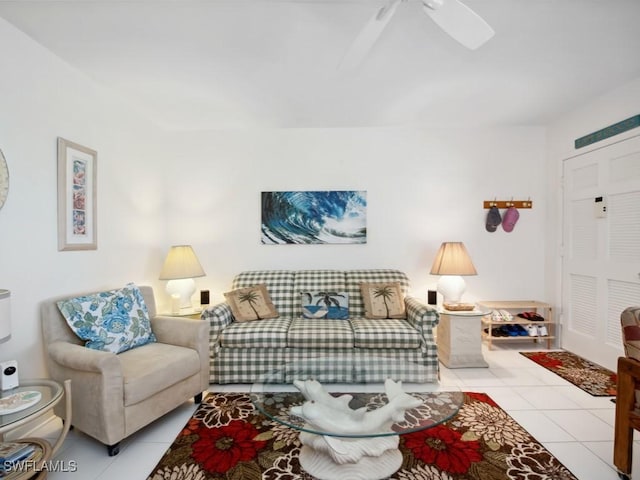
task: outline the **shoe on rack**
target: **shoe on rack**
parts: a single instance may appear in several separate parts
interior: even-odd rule
[[[527,325],[526,328],[527,331],[529,336],[534,337],[538,336],[538,329],[536,326],[532,325]]]
[[[491,320],[494,322],[498,322],[502,321],[502,317],[499,311],[497,310],[493,310],[491,314]]]
[[[517,333],[517,335],[522,336],[527,336],[528,334],[528,332],[522,325],[516,324],[514,327]]]
[[[547,336],[549,335],[547,329],[545,325],[540,325],[537,327],[538,331],[538,335],[541,336]]]
[[[493,328],[492,329],[492,336],[495,337],[502,337],[507,336],[506,332],[504,331],[502,327],[495,327]]]
[[[523,318],[530,321],[542,321],[546,320],[542,316],[535,312],[531,311],[526,311],[528,312],[521,312],[517,314],[518,317]]]
[[[502,318],[503,321],[513,321],[513,316],[506,310],[500,310],[499,313]]]
[[[507,333],[508,336],[513,337],[518,336],[519,334],[516,325],[505,325],[501,328]]]

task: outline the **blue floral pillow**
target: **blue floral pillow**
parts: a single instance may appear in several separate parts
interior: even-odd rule
[[[85,341],[85,346],[92,349],[111,352],[116,354],[151,342],[156,342],[156,338],[151,329],[149,314],[142,295],[138,287],[131,282],[123,288],[65,300],[57,302],[57,306],[71,328],[78,337]]]
[[[344,292],[330,291],[309,292],[305,291],[301,293],[302,314],[304,318],[327,319],[349,319],[349,314],[348,304],[349,300],[348,293]]]

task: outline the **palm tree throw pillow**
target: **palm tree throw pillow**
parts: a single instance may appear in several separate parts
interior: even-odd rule
[[[303,317],[313,319],[349,319],[349,311],[348,306],[349,298],[347,292],[329,291],[323,291],[309,292],[305,291],[301,293],[301,301]]]
[[[236,321],[240,322],[273,318],[277,318],[279,315],[269,295],[267,288],[265,284],[259,284],[253,286],[239,289],[224,293],[224,295],[230,307]]]
[[[365,309],[365,318],[377,319],[392,318],[406,318],[404,297],[400,283],[362,283],[360,287]]]

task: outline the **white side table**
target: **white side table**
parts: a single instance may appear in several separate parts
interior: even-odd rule
[[[437,347],[439,360],[448,368],[483,367],[489,367],[482,354],[481,318],[488,312],[479,310],[467,311],[456,311],[440,310],[440,319],[437,329]]]

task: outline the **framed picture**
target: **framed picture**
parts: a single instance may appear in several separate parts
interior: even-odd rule
[[[97,152],[91,149],[59,137],[58,142],[58,186],[58,251],[77,250],[97,250],[97,230],[96,206],[97,194],[96,190],[97,167]]]
[[[367,204],[366,191],[274,191],[261,193],[261,206],[261,244],[364,244],[367,240],[366,214]]]

